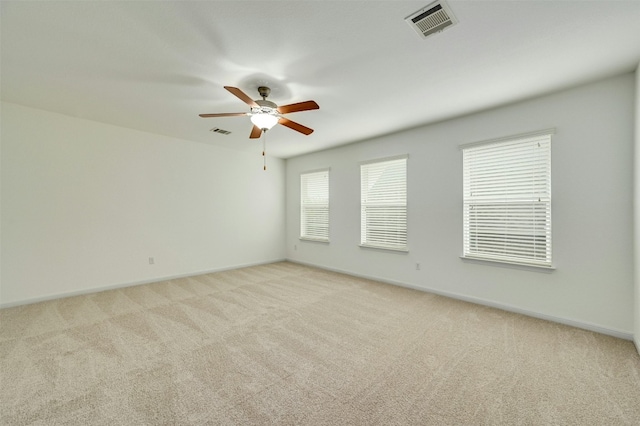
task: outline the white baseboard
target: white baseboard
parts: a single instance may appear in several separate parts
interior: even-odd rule
[[[286,260],[290,262],[318,268],[353,276],[426,292],[472,303],[491,307],[540,319],[571,326],[631,341],[635,341],[636,347],[640,353],[640,339],[634,339],[634,334],[626,331],[605,327],[592,323],[544,314],[497,302],[485,299],[444,291],[423,286],[419,286],[398,281],[381,278],[325,266],[291,259]]]
[[[5,303],[0,303],[0,309],[35,303],[69,297],[100,292],[109,290],[159,282],[201,275],[211,273],[248,267],[269,264],[287,260],[285,258],[268,261],[236,265],[189,273],[168,276],[156,277],[137,281],[120,283],[66,292],[58,293],[40,297],[25,299],[13,302]]]

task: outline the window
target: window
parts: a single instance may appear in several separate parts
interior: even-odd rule
[[[319,241],[329,241],[329,169],[301,174],[301,223],[300,238],[305,239]]]
[[[463,257],[547,267],[551,267],[551,130],[510,139],[463,146],[463,202],[464,206]]]
[[[404,251],[407,251],[407,198],[406,194],[407,156],[403,157],[361,164],[361,246]]]

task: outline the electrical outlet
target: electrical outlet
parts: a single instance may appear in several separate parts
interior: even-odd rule
[[[416,270],[421,270],[421,266],[420,262],[417,262],[416,265]]]
[[[149,257],[149,264],[152,265],[155,263],[154,257]]]

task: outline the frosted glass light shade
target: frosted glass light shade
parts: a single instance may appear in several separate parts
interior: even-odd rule
[[[274,125],[278,123],[278,117],[274,115],[267,113],[256,113],[251,116],[251,120],[254,125],[261,129],[271,129]]]

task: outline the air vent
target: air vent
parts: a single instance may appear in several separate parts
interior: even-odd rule
[[[451,26],[458,22],[448,5],[444,0],[440,0],[429,5],[408,16],[405,20],[422,38],[426,38]]]
[[[232,133],[229,131],[218,128],[213,128],[209,131],[222,134],[227,135]]]

